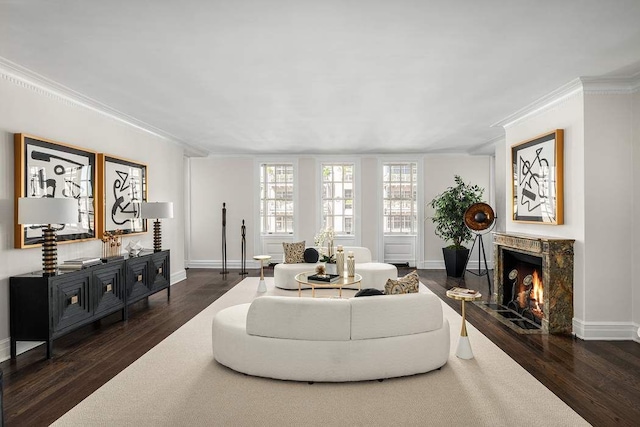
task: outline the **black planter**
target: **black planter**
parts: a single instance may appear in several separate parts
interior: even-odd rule
[[[469,254],[469,249],[455,249],[443,248],[443,253],[447,275],[453,277],[462,277],[464,273],[467,261]]]

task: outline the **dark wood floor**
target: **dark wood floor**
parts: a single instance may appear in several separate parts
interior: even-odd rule
[[[0,366],[4,372],[4,415],[7,426],[37,426],[50,424],[222,295],[242,279],[235,271],[223,276],[217,270],[202,270],[190,269],[188,279],[172,287],[171,301],[167,302],[165,291],[150,297],[148,303],[138,303],[131,312],[128,322],[122,322],[118,313],[57,340],[54,345],[54,357],[46,361],[44,345],[18,356],[16,360],[2,362]],[[637,426],[640,422],[640,344],[633,342],[594,342],[553,335],[521,335],[513,331],[473,304],[468,304],[467,316],[471,323],[594,426]],[[452,286],[465,286],[478,289],[486,295],[488,288],[486,277],[476,277],[467,273],[466,281],[448,278],[442,271],[419,270],[422,281],[456,311],[460,310],[459,302],[448,299],[443,293]],[[266,275],[272,275],[272,270],[266,269]],[[256,276],[258,271],[252,271],[250,276]]]

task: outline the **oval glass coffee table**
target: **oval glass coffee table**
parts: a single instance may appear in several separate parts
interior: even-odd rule
[[[312,288],[312,297],[315,297],[315,292],[316,288],[335,288],[339,289],[339,297],[342,298],[342,291],[343,287],[349,287],[357,284],[359,291],[361,288],[361,284],[362,276],[356,273],[353,277],[345,276],[341,277],[337,280],[332,282],[325,282],[311,281],[307,278],[317,273],[313,271],[296,274],[295,279],[298,283],[298,295],[301,296],[302,286],[303,284]]]

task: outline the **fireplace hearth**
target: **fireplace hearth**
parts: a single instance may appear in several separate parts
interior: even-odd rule
[[[573,302],[573,240],[518,234],[510,234],[494,232],[494,283],[496,293],[489,304],[485,304],[486,309],[506,324],[519,332],[532,333],[538,332],[547,333],[572,334]]]

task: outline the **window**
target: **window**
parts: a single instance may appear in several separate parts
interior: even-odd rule
[[[261,233],[265,234],[280,233],[293,233],[293,219],[294,215],[293,192],[293,165],[289,164],[260,164],[260,203]]]
[[[417,233],[417,163],[409,162],[404,163],[383,163],[383,232],[389,234],[396,234]]]
[[[337,235],[353,234],[354,230],[354,165],[351,163],[331,164],[322,164],[322,197],[323,219],[324,227],[331,227]]]

